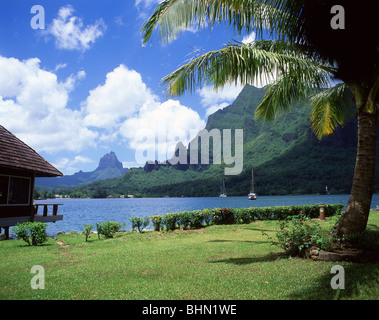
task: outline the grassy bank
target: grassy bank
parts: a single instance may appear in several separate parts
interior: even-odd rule
[[[131,232],[120,233],[111,239],[99,239],[93,234],[87,243],[82,234],[65,234],[49,240],[44,246],[30,247],[21,240],[0,241],[0,299],[182,299],[275,299],[379,299],[379,263],[363,264],[344,262],[337,263],[285,258],[278,247],[272,246],[269,238],[263,234],[273,235],[278,226],[278,221],[258,221],[244,225],[216,225],[197,230],[176,230],[172,232],[160,232],[148,231],[143,233]],[[333,290],[329,284],[333,276],[330,272],[332,266],[338,264],[345,268],[346,290]],[[45,290],[31,290],[30,281],[34,275],[30,272],[33,265],[42,265],[45,271]],[[368,229],[379,230],[379,212],[371,212]],[[320,223],[326,233],[335,222],[333,217],[329,221]]]

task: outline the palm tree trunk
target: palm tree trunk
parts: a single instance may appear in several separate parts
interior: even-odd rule
[[[363,111],[359,111],[357,116],[358,120],[358,141],[356,161],[352,187],[350,197],[345,211],[341,217],[340,221],[335,225],[337,234],[342,235],[347,235],[365,231],[370,210],[375,178],[375,167],[376,145],[376,135],[377,113],[370,114]]]

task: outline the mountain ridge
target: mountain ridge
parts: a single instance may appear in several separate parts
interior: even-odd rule
[[[100,159],[97,167],[94,171],[88,172],[84,172],[81,170],[77,172],[72,175],[66,175],[62,177],[52,178],[36,178],[36,187],[47,187],[51,188],[64,187],[73,187],[90,183],[96,181],[120,177],[125,174],[128,169],[124,168],[122,164],[118,159],[114,151],[110,151],[112,152],[106,154]]]
[[[266,93],[267,88],[258,88],[246,85],[233,103],[229,106],[210,115],[205,129],[244,129],[243,172],[235,176],[224,176],[225,163],[204,165],[182,164],[171,165],[168,161],[164,164],[148,163],[142,168],[132,168],[121,177],[104,181],[97,181],[74,189],[90,196],[95,190],[102,189],[109,195],[116,194],[131,194],[148,197],[163,196],[219,196],[222,179],[224,178],[228,196],[243,196],[249,194],[251,183],[251,169],[254,168],[255,191],[260,195],[316,194],[324,192],[326,185],[331,193],[350,193],[356,154],[357,125],[355,118],[338,128],[334,134],[320,141],[314,135],[309,125],[309,121],[312,109],[307,98],[292,105],[288,112],[278,115],[276,119],[268,122],[254,120],[254,112]],[[378,179],[376,179],[375,190],[379,189]],[[377,158],[377,168],[379,168],[379,162]]]

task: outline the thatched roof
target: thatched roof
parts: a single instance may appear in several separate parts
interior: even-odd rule
[[[6,129],[0,125],[0,168],[20,169],[34,172],[37,177],[46,177],[63,176],[63,174],[48,162],[35,151],[19,139]]]

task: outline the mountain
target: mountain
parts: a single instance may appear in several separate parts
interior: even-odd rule
[[[112,150],[110,153],[106,154],[100,159],[98,167],[94,171],[90,172],[85,172],[81,171],[77,172],[72,175],[67,175],[62,177],[52,178],[36,178],[36,187],[72,187],[87,184],[96,181],[108,179],[115,178],[122,176],[128,169],[123,168],[122,163],[118,159],[115,153]]]
[[[255,191],[260,195],[316,194],[324,192],[326,185],[330,193],[350,193],[356,154],[357,132],[357,121],[353,119],[338,129],[334,134],[319,141],[313,133],[309,125],[311,110],[308,100],[303,100],[292,106],[289,112],[280,115],[272,122],[256,121],[253,114],[265,95],[267,88],[258,88],[247,85],[231,105],[209,116],[206,127],[208,131],[215,129],[243,129],[243,171],[237,175],[224,175],[225,164],[202,164],[181,164],[171,165],[168,161],[164,164],[157,163],[146,164],[144,168],[132,168],[124,176],[79,187],[74,189],[90,196],[96,190],[104,190],[108,194],[131,194],[145,196],[218,196],[223,178],[228,196],[246,196],[250,191],[252,167],[254,170]],[[379,179],[376,179],[375,190],[379,190]],[[212,155],[212,139],[209,144]],[[187,150],[187,160],[189,160],[189,151]],[[379,161],[377,157],[377,168],[379,168]],[[379,177],[378,171],[375,177]]]

